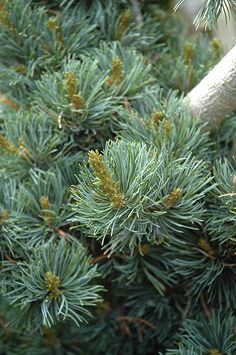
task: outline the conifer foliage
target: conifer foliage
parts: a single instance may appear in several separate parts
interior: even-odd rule
[[[208,33],[188,35],[185,24],[179,15],[169,13],[154,1],[140,1],[141,20],[137,21],[136,10],[132,1],[78,0],[35,1],[31,0],[0,0],[0,261],[0,353],[8,355],[63,354],[97,355],[126,354],[232,355],[236,353],[235,335],[236,323],[235,309],[236,261],[236,210],[235,115],[231,115],[215,133],[207,132],[199,118],[191,116],[183,98],[221,58],[221,44]]]

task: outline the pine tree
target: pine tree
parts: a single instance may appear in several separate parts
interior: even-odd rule
[[[222,44],[211,36],[211,32],[188,34],[186,24],[179,14],[167,9],[173,5],[151,1],[77,0],[0,0],[0,104],[0,254],[1,258],[0,353],[5,355],[66,354],[89,354],[232,355],[236,353],[235,331],[236,253],[236,217],[235,108],[233,95],[236,75],[231,78],[230,85],[221,87],[230,97],[216,121],[213,114],[221,103],[208,104],[207,110],[200,110],[202,97],[196,101],[196,91],[222,57]],[[213,26],[221,11],[235,11],[235,1],[208,1],[204,5],[195,23]],[[209,98],[203,90],[202,96]]]

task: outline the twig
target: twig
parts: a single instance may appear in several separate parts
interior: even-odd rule
[[[113,254],[108,256],[107,254],[102,254],[94,258],[91,262],[93,264],[95,264],[108,259],[111,258],[116,258],[123,259],[125,258],[121,255],[117,254]]]
[[[132,110],[131,104],[130,103],[127,98],[125,98],[124,103],[125,109],[129,112],[133,111]]]
[[[217,258],[209,254],[201,249],[197,248],[194,248],[194,250],[196,250],[201,253],[205,256],[211,259],[212,260],[216,260]]]
[[[101,254],[103,255],[100,255],[94,258],[91,262],[92,265],[93,263],[93,265],[102,261],[106,260],[108,257],[106,254]]]
[[[132,333],[131,330],[127,324],[128,323],[123,322],[121,323],[120,324],[120,329],[122,334],[125,335],[129,335],[127,336],[132,337]]]
[[[17,261],[9,256],[10,255],[6,254],[4,255],[6,259],[10,262],[14,264],[17,264]]]
[[[208,307],[205,301],[203,293],[202,295],[201,293],[200,298],[201,304],[208,319],[209,320],[211,319],[212,315],[211,316],[211,311]]]
[[[55,227],[54,230],[58,235],[68,240],[68,234],[61,229],[57,227]]]

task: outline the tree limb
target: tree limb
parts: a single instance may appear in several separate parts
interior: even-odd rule
[[[185,99],[189,106],[191,113],[195,116],[200,116],[203,122],[205,122],[210,130],[217,128],[227,115],[229,115],[232,111],[236,110],[236,44],[226,55],[206,76],[198,85],[189,92]]]

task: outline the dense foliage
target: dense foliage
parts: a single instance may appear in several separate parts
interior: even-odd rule
[[[0,353],[8,355],[75,354],[87,355],[94,354],[232,355],[236,353],[235,331],[236,253],[236,209],[235,116],[228,117],[216,133],[207,132],[199,118],[191,116],[182,99],[220,59],[222,52],[221,44],[208,33],[189,34],[187,26],[178,14],[168,12],[161,2],[144,1],[140,3],[141,22],[131,2],[107,0],[56,0],[52,1],[14,0],[0,0],[0,235],[1,276],[0,335]]]

